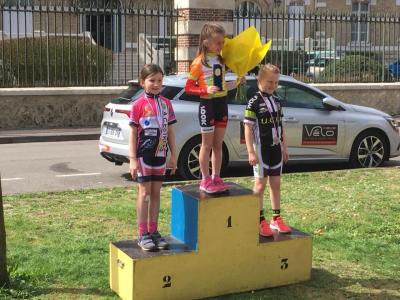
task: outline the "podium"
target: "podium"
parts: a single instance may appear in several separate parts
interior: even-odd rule
[[[258,199],[252,191],[235,184],[229,183],[230,188],[229,193],[211,196],[199,191],[198,185],[181,186],[172,188],[171,213],[171,234],[167,239],[170,244],[169,249],[156,252],[145,252],[138,247],[136,240],[110,242],[110,287],[123,299],[195,299],[260,289],[296,283],[310,279],[312,262],[312,240],[311,236],[293,228],[292,234],[280,234],[276,231],[272,237],[259,237],[259,208]]]

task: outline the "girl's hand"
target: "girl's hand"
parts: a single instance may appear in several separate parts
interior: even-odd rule
[[[258,160],[255,153],[254,152],[250,152],[249,155],[248,159],[249,163],[251,166],[255,166],[258,162]]]
[[[216,86],[210,86],[208,87],[207,88],[207,93],[209,94],[213,94],[218,91],[219,91],[219,88]]]
[[[283,149],[282,153],[283,161],[286,163],[288,161],[289,157],[289,155],[287,147],[284,146]]]
[[[133,180],[135,180],[137,176],[137,171],[138,167],[137,158],[130,158],[130,173]]]
[[[239,85],[245,85],[247,81],[246,80],[245,76],[243,76],[239,78]]]
[[[176,171],[177,165],[177,161],[175,155],[171,155],[167,165],[167,168],[171,170],[170,173],[172,175],[174,175]]]

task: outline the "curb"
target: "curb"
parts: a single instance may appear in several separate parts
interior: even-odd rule
[[[45,142],[68,141],[91,140],[98,140],[101,134],[97,133],[81,133],[83,134],[75,133],[59,134],[39,135],[41,134],[34,135],[30,135],[28,132],[26,135],[4,136],[0,136],[0,144],[24,143],[39,142]]]

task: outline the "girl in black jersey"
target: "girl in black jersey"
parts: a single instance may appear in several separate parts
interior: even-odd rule
[[[260,235],[265,236],[269,236],[273,235],[272,228],[282,233],[291,233],[291,228],[284,221],[280,214],[280,185],[283,162],[288,161],[288,151],[284,132],[282,124],[282,119],[283,115],[279,100],[274,94],[278,85],[280,72],[279,68],[271,64],[267,64],[260,68],[258,75],[258,83],[259,91],[250,99],[246,108],[244,121],[245,127],[245,136],[250,165],[253,166],[255,179],[254,192],[259,196],[260,202]],[[270,188],[270,196],[272,211],[272,219],[270,225],[264,216],[263,201],[263,195],[268,180]]]

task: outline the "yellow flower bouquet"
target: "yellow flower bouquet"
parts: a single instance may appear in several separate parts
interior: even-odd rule
[[[269,40],[266,44],[262,45],[259,34],[254,26],[251,26],[235,37],[231,39],[225,37],[224,45],[221,54],[225,64],[238,76],[238,84],[241,77],[246,75],[248,71],[252,69],[260,63],[267,53],[273,40]],[[242,85],[238,85],[236,96],[237,100],[242,100],[246,97],[244,88]]]

